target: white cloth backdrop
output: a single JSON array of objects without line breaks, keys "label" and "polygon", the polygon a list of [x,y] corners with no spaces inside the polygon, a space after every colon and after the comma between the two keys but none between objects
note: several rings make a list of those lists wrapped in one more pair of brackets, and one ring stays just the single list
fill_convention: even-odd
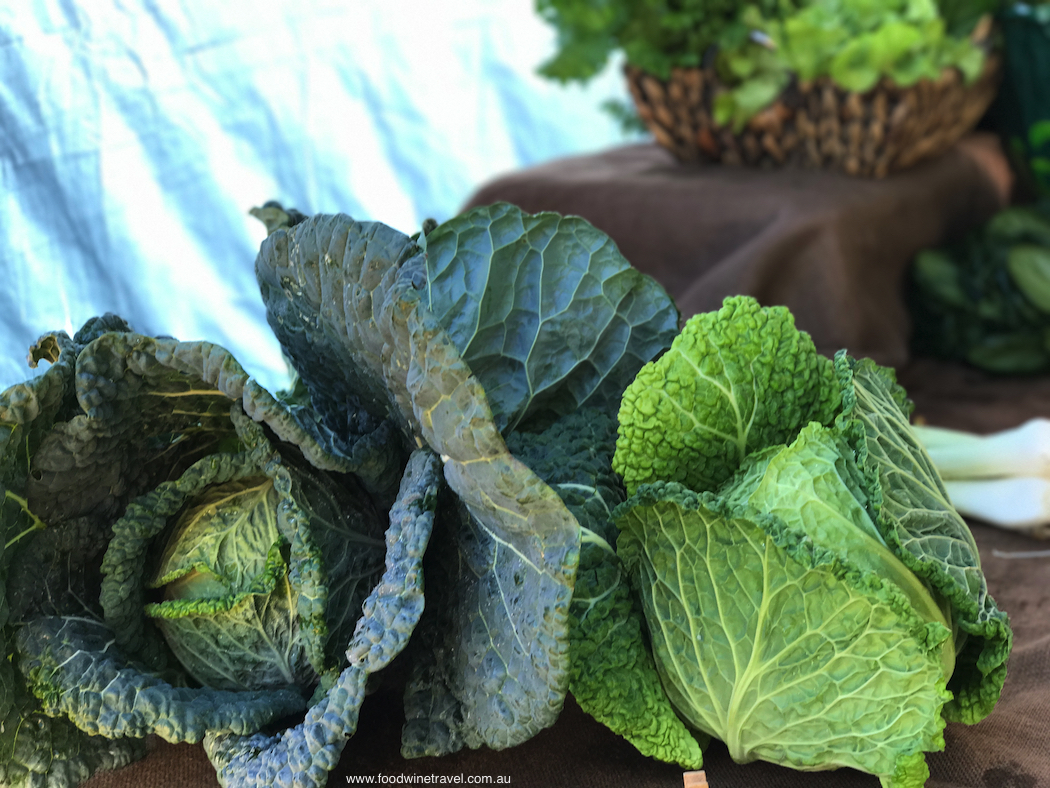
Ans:
[{"label": "white cloth backdrop", "polygon": [[47,330],[75,331],[87,318],[110,310],[124,316],[138,332],[212,341],[225,346],[270,390],[284,386],[287,374],[257,291],[252,264],[265,229],[246,212],[270,198],[310,213],[340,211],[413,233],[425,218],[448,219],[478,184],[505,171],[622,142],[623,134],[599,106],[605,99],[627,97],[615,65],[586,87],[563,87],[537,77],[534,70],[554,49],[554,33],[535,13],[529,0],[19,0],[0,8],[0,389],[33,375],[23,360],[30,343]]}]

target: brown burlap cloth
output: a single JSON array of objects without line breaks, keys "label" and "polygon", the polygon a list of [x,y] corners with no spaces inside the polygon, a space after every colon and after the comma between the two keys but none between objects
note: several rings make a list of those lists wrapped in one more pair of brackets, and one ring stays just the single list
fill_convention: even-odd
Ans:
[{"label": "brown burlap cloth", "polygon": [[[906,264],[917,250],[938,243],[984,220],[1006,200],[1005,163],[989,139],[973,138],[947,156],[885,181],[861,181],[829,173],[752,171],[711,166],[681,167],[655,146],[641,145],[555,163],[502,178],[479,190],[471,204],[506,200],[530,211],[551,210],[582,215],[611,235],[632,263],[663,282],[685,315],[717,307],[726,294],[750,293],[766,304],[787,304],[826,353],[843,347],[897,366],[920,414],[930,423],[986,431],[1010,427],[1033,415],[1050,416],[1050,378],[996,379],[951,364],[907,358],[908,320],[899,294]],[[1005,557],[1050,545],[976,523],[973,528],[992,595],[1011,618],[1016,642],[1002,699],[992,715],[976,726],[948,725],[945,752],[928,755],[932,773],[928,788],[1050,788],[1050,558]],[[455,775],[502,778],[519,787],[672,788],[683,785],[681,769],[647,759],[581,712],[570,699],[557,724],[519,747],[503,751],[467,751],[441,759],[401,760],[398,749],[403,710],[397,692],[381,691],[365,700],[358,727],[328,785],[347,785],[349,774],[394,780],[403,775]],[[848,770],[805,774],[762,763],[734,765],[723,745],[714,741],[704,758],[711,788],[877,788],[878,779]],[[200,746],[159,744],[146,759],[119,772],[99,775],[88,783],[89,788],[210,788],[218,784]]]}]

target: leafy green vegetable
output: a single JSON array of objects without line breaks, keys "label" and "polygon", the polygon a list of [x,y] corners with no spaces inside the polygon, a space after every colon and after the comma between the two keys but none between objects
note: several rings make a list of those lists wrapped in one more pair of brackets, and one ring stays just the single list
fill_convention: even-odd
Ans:
[{"label": "leafy green vegetable", "polygon": [[[1006,618],[988,594],[973,536],[949,501],[932,462],[908,425],[909,404],[891,372],[841,353],[821,362],[781,308],[760,308],[752,298],[738,297],[696,323],[707,330],[686,329],[663,360],[645,367],[624,396],[615,461],[636,494],[613,513],[621,532],[617,551],[640,590],[658,668],[673,704],[692,726],[723,739],[738,762],[761,758],[805,770],[849,766],[879,775],[885,786],[922,785],[927,774],[921,753],[942,748],[945,720],[975,723],[991,712],[1001,692],[1012,638]],[[786,395],[777,381],[796,381]]]},{"label": "leafy green vegetable", "polygon": [[1029,206],[1013,206],[998,213],[984,226],[948,248],[921,251],[912,264],[908,302],[914,322],[913,345],[919,353],[966,361],[987,371],[1010,374],[1039,372],[1050,368],[1050,206],[1042,203]]},{"label": "leafy green vegetable", "polygon": [[[464,503],[465,525],[481,545],[473,567],[483,582],[457,584],[453,636],[460,643],[454,657],[477,656],[447,668],[468,726],[492,746],[509,746],[550,724],[558,713],[566,681],[566,613],[578,558],[578,526],[553,491],[508,452],[495,425],[483,391],[445,332],[422,307],[421,292],[425,286],[425,261],[407,237],[396,241],[383,226],[355,223],[347,217],[315,217],[291,229],[318,246],[286,242],[281,230],[267,238],[256,265],[273,327],[293,362],[305,357],[346,358],[353,373],[337,383],[351,400],[356,386],[372,393],[364,402],[401,425],[405,438],[427,443],[443,457],[445,479]],[[512,663],[518,670],[501,674],[507,683],[503,695],[473,690],[483,677],[481,663],[491,648],[491,660]],[[328,291],[358,296],[341,300],[346,325],[325,320],[325,305],[313,299]],[[514,574],[533,592],[509,598],[500,588],[514,588]],[[331,262],[323,266],[306,253],[319,247],[327,248]],[[538,654],[515,650],[515,643],[538,643]],[[387,255],[392,247],[405,259],[397,265]],[[518,705],[517,714],[510,712],[504,697]],[[306,367],[299,372],[312,393]],[[495,639],[495,628],[506,635]],[[492,643],[505,644],[501,653]],[[390,352],[372,350],[386,345]]]},{"label": "leafy green vegetable", "polygon": [[[382,500],[399,474],[400,447],[390,447],[379,426],[370,433],[335,437],[303,402],[286,406],[259,387],[226,351],[213,345],[138,336],[116,317],[93,319],[71,341],[63,334],[45,335],[33,350],[34,357],[55,362],[43,376],[2,393],[4,508],[0,509],[6,577],[2,636],[4,645],[0,746],[5,753],[5,784],[75,784],[97,768],[119,765],[143,752],[141,744],[126,738],[155,733],[171,741],[199,741],[206,733],[247,734],[306,706],[304,696],[319,682],[332,686],[366,594],[376,582],[386,548],[375,527],[381,520],[365,484]],[[266,677],[261,663],[209,672],[217,663],[230,667],[227,639],[211,651],[169,627],[170,646],[147,621],[144,581],[153,553],[163,575],[196,601],[168,600],[147,606],[166,622],[187,620],[187,607],[237,608],[232,599],[240,595],[258,610],[284,610],[279,617],[262,616],[248,636],[278,637],[284,620],[286,648],[297,653],[277,679]],[[159,537],[187,501],[182,537],[162,560]],[[176,653],[211,686],[191,689]],[[262,556],[248,557],[262,534]],[[266,690],[231,691],[257,682]],[[241,641],[242,655],[261,651]],[[344,472],[360,470],[362,486]],[[243,634],[224,626],[223,638]]]},{"label": "leafy green vegetable", "polygon": [[67,716],[83,732],[111,739],[157,734],[169,742],[199,742],[208,730],[252,731],[283,716],[301,711],[305,704],[298,691],[284,689],[244,693],[176,687],[131,667],[118,651],[112,649],[112,633],[102,622],[74,617],[50,617],[30,621],[18,631],[19,667],[35,695],[42,701],[42,711],[50,716]]},{"label": "leafy green vegetable", "polygon": [[994,0],[945,0],[939,5],[933,0],[796,0],[763,0],[757,3],[649,0],[638,2],[626,0],[596,4],[587,0],[536,0],[537,11],[558,30],[559,52],[539,69],[544,76],[562,80],[588,80],[604,66],[610,53],[620,49],[629,63],[666,81],[673,68],[695,68],[706,58],[715,61],[718,73],[730,89],[717,97],[715,122],[741,129],[748,119],[772,102],[794,76],[804,81],[828,76],[846,90],[866,92],[885,76],[904,88],[923,78],[937,79],[945,68],[958,68],[969,82],[977,78],[984,64],[984,53],[969,37],[980,17],[994,10]]},{"label": "leafy green vegetable", "polygon": [[[700,65],[702,56],[711,47],[741,40],[747,35],[747,29],[739,20],[742,4],[734,0],[616,0],[599,4],[585,0],[537,0],[536,9],[558,32],[558,53],[539,69],[542,75],[564,81],[589,79],[604,67],[610,54],[622,48],[629,62],[666,79],[672,67],[694,67]],[[757,4],[764,13],[775,14],[778,4],[775,0],[760,0]]]}]

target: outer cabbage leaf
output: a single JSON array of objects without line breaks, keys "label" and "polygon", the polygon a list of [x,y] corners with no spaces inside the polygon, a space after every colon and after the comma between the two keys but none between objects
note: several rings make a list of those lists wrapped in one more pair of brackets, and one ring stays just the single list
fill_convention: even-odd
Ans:
[{"label": "outer cabbage leaf", "polygon": [[520,426],[549,424],[553,419],[582,407],[614,407],[640,367],[668,347],[677,332],[678,311],[657,281],[633,269],[609,237],[579,217],[547,213],[529,215],[507,202],[473,209],[442,224],[426,236],[426,307],[447,331],[474,374],[483,385],[498,427],[505,433]]},{"label": "outer cabbage leaf", "polygon": [[19,680],[12,697],[13,702],[7,714],[0,719],[0,784],[8,788],[73,788],[99,771],[118,769],[144,756],[146,752],[144,741],[137,739],[109,739],[85,734],[65,718],[52,718],[41,713],[39,700],[31,695]]},{"label": "outer cabbage leaf", "polygon": [[368,596],[347,653],[350,663],[320,701],[311,707],[302,723],[278,735],[235,736],[216,733],[207,735],[204,745],[224,788],[292,788],[321,788],[337,762],[348,737],[354,733],[368,675],[384,668],[405,648],[424,607],[422,562],[432,531],[440,477],[440,460],[428,450],[418,450],[410,457],[396,501],[390,512],[390,524],[386,534],[387,553],[383,577]]},{"label": "outer cabbage leaf", "polygon": [[[221,438],[234,434],[228,418],[230,400],[239,400],[247,416],[270,427],[280,441],[296,445],[315,469],[357,474],[369,489],[378,492],[396,489],[402,458],[392,441],[389,426],[376,425],[370,433],[337,433],[326,427],[315,411],[300,404],[279,402],[255,381],[226,349],[208,342],[188,342],[130,334],[109,333],[87,346],[78,359],[77,375],[78,395],[85,413],[97,425],[93,433],[109,435],[118,431],[140,439],[125,441],[139,452],[123,461],[120,478],[128,477],[133,467],[153,463],[167,463],[161,440],[169,439],[175,447],[195,436],[209,436],[208,442],[176,470],[167,472],[163,478],[175,478],[192,460],[224,448]],[[151,478],[139,491],[151,489],[157,480]],[[143,447],[143,438],[154,439]],[[215,430],[222,430],[225,435],[215,436]]]},{"label": "outer cabbage leaf", "polygon": [[789,447],[776,448],[758,453],[757,462],[744,461],[751,471],[740,473],[718,492],[729,502],[749,506],[756,511],[776,515],[789,528],[809,537],[818,545],[860,569],[894,583],[902,591],[917,614],[933,626],[935,638],[942,642],[941,655],[945,678],[951,676],[955,663],[955,643],[949,636],[951,623],[926,585],[889,550],[872,520],[863,486],[863,475],[854,460],[852,448],[836,429],[810,423]]},{"label": "outer cabbage leaf", "polygon": [[286,715],[301,711],[306,705],[298,691],[280,689],[252,692],[230,692],[221,690],[174,687],[164,681],[130,666],[113,644],[112,632],[102,623],[80,618],[38,618],[21,627],[18,634],[19,665],[33,693],[41,700],[44,713],[50,716],[67,716],[82,732],[111,739],[157,734],[168,742],[200,742],[208,731],[252,732]]},{"label": "outer cabbage leaf", "polygon": [[866,359],[858,362],[840,351],[834,363],[843,388],[843,410],[839,424],[855,421],[857,462],[866,471],[878,526],[887,544],[913,573],[925,581],[951,605],[953,623],[963,634],[955,639],[963,642],[949,686],[955,697],[944,709],[948,720],[975,723],[991,712],[1001,693],[1013,636],[1006,617],[988,593],[975,542],[966,523],[951,504],[935,466],[907,424],[910,408],[892,373]]},{"label": "outer cabbage leaf", "polygon": [[[526,739],[555,720],[568,682],[567,613],[578,557],[580,528],[556,494],[508,451],[496,427],[483,390],[447,334],[419,301],[426,282],[425,261],[411,241],[380,225],[357,223],[345,216],[316,216],[288,230],[276,230],[263,244],[256,267],[272,328],[313,394],[310,363],[322,360],[328,374],[342,377],[324,382],[343,401],[358,400],[367,411],[397,421],[408,440],[428,445],[443,457],[445,479],[466,508],[468,531],[463,531],[464,567],[472,567],[459,584],[453,610],[457,663],[443,669],[454,680],[466,725],[492,747],[507,747]],[[509,695],[514,709],[496,691],[521,690]],[[496,681],[488,681],[490,669],[498,672]],[[521,671],[507,672],[510,663]]]},{"label": "outer cabbage leaf", "polygon": [[624,500],[623,488],[610,466],[616,439],[616,420],[600,410],[584,409],[560,419],[542,434],[516,433],[508,437],[508,447],[555,489],[582,526],[589,530],[584,539],[570,613],[571,675],[569,689],[583,710],[635,745],[643,754],[696,770],[702,766],[701,746],[680,720],[663,690],[644,632],[645,628],[641,607],[631,592],[628,576],[610,545],[615,544],[616,532],[611,511]]},{"label": "outer cabbage leaf", "polygon": [[896,778],[914,774],[922,752],[944,748],[942,706],[950,698],[941,669],[939,644],[896,586],[859,570],[785,526],[778,517],[730,508],[709,493],[700,496],[675,483],[647,485],[614,513],[622,530],[619,545],[621,557],[638,582],[658,666],[670,698],[689,723],[725,741],[734,760],[744,763],[759,758],[806,771],[846,766],[879,775],[887,787],[904,788],[913,784]]},{"label": "outer cabbage leaf", "polygon": [[[98,771],[120,768],[145,754],[141,741],[115,741],[86,735],[65,719],[52,719],[41,713],[39,702],[27,690],[22,679],[13,669],[14,629],[9,626],[8,573],[13,557],[44,532],[35,530],[43,525],[51,526],[48,547],[69,543],[83,546],[82,534],[92,532],[91,524],[82,520],[68,528],[43,523],[27,500],[32,458],[54,424],[70,412],[77,343],[62,332],[43,336],[30,350],[29,361],[32,366],[45,359],[51,366],[42,375],[0,392],[0,601],[0,784],[14,788],[46,784],[54,788],[72,788]],[[70,550],[66,571],[79,573],[90,558],[90,551]],[[47,551],[38,551],[48,561],[27,561],[38,575],[49,575],[54,557]],[[62,594],[55,594],[57,604],[62,604]],[[17,607],[25,603],[22,599],[15,599]]]},{"label": "outer cabbage leaf", "polygon": [[793,315],[784,307],[763,308],[751,297],[728,297],[719,311],[692,316],[665,355],[643,367],[623,396],[619,414],[620,430],[613,466],[623,477],[630,494],[641,484],[654,480],[678,481],[695,490],[713,490],[732,475],[749,453],[789,441],[811,420],[829,424],[838,410],[840,397],[831,360],[817,354],[809,335],[795,329]]}]

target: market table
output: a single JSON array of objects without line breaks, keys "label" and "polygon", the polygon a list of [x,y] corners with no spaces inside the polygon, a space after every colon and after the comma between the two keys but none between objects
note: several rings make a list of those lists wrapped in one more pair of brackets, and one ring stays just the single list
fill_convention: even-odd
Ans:
[{"label": "market table", "polygon": [[[786,303],[825,353],[842,347],[896,366],[916,405],[916,413],[930,423],[982,431],[1007,428],[1035,415],[1050,416],[1050,377],[998,379],[951,363],[908,358],[908,320],[901,293],[906,266],[914,253],[980,223],[1008,200],[1009,180],[1005,162],[991,139],[972,137],[945,157],[884,181],[860,181],[832,173],[797,171],[764,172],[709,166],[681,167],[656,146],[638,145],[548,165],[499,179],[475,193],[471,205],[506,199],[529,211],[550,210],[583,215],[614,238],[631,263],[661,280],[686,315],[717,307],[726,294],[750,293],[766,304]],[[1026,558],[1015,555],[1049,546],[1028,537],[973,524],[991,594],[1011,618],[1016,642],[1002,699],[992,715],[976,726],[947,725],[945,752],[928,755],[932,775],[927,788],[1050,788],[1050,557]],[[381,688],[364,702],[359,725],[328,785],[347,785],[351,776],[406,782],[416,775],[480,777],[524,787],[675,788],[682,785],[681,769],[652,761],[582,713],[570,698],[557,725],[509,751],[467,751],[439,759],[401,760],[399,751],[402,704],[395,688]],[[704,759],[711,788],[876,788],[878,779],[848,770],[804,774],[763,763],[735,765],[722,744],[713,742]],[[91,788],[201,788],[218,785],[200,746],[160,744],[143,760],[117,773],[100,774],[86,784]]]}]

